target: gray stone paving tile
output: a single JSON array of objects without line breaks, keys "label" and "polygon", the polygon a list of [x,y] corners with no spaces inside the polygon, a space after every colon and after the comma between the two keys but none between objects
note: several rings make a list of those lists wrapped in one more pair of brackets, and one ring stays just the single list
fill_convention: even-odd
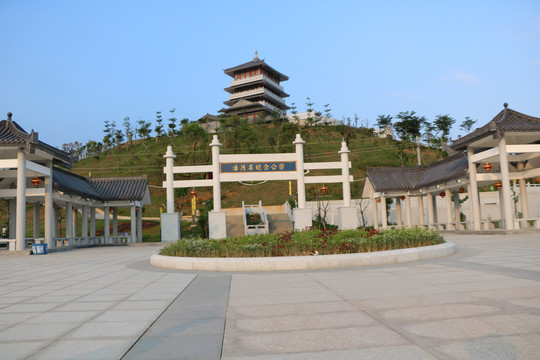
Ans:
[{"label": "gray stone paving tile", "polygon": [[406,332],[413,335],[431,338],[449,340],[478,338],[497,334],[497,330],[496,328],[474,318],[467,318],[463,319],[450,319],[434,321],[428,321],[413,323],[407,323],[401,326]]},{"label": "gray stone paving tile", "polygon": [[407,322],[411,322],[426,321],[444,319],[461,318],[475,316],[498,313],[502,311],[499,307],[488,305],[461,303],[459,304],[455,304],[437,305],[397,309],[378,312],[376,316],[390,321]]},{"label": "gray stone paving tile", "polygon": [[146,309],[145,311],[137,310],[107,310],[98,316],[93,319],[93,321],[100,322],[107,322],[116,321],[120,322],[125,321],[152,321],[158,317],[162,313],[162,309]]},{"label": "gray stone paving tile", "polygon": [[118,302],[109,302],[103,301],[105,302],[73,302],[67,303],[55,309],[55,311],[83,311],[100,310],[104,310],[110,308]]},{"label": "gray stone paving tile", "polygon": [[289,331],[307,329],[335,328],[357,326],[373,325],[375,321],[372,317],[362,312],[346,312],[315,314],[291,315],[267,317],[259,317],[244,319],[238,319],[235,324],[237,328],[243,331],[256,333],[269,332]]},{"label": "gray stone paving tile", "polygon": [[41,324],[64,323],[80,323],[85,322],[95,316],[100,312],[96,311],[73,311],[69,312],[63,311],[49,311],[51,312],[46,312],[25,321],[24,324]]},{"label": "gray stone paving tile", "polygon": [[83,324],[72,332],[66,335],[65,339],[99,339],[103,338],[106,339],[119,337],[124,338],[132,338],[134,341],[145,332],[149,325],[149,321],[133,321],[111,322],[100,322],[90,321]]},{"label": "gray stone paving tile", "polygon": [[174,337],[168,337],[164,336],[143,338],[138,342],[136,347],[132,348],[121,360],[141,360],[145,359],[176,360],[199,360],[220,359],[221,353],[221,346],[222,334],[218,335],[205,335]]},{"label": "gray stone paving tile", "polygon": [[448,342],[436,348],[434,352],[443,359],[449,359],[466,360],[475,359],[498,360],[537,360],[540,353],[540,346],[537,335],[533,336],[519,335],[521,336],[492,336],[470,339],[464,341]]},{"label": "gray stone paving tile", "polygon": [[0,338],[2,342],[14,341],[31,339],[34,340],[54,340],[66,334],[81,324],[77,323],[66,323],[44,324],[28,324],[22,323],[10,327],[0,332]]},{"label": "gray stone paving tile", "polygon": [[119,359],[122,355],[129,347],[129,342],[123,339],[101,339],[97,340],[86,339],[82,340],[64,340],[51,345],[28,358],[30,360],[92,360],[115,359]]},{"label": "gray stone paving tile", "polygon": [[357,359],[368,360],[395,359],[404,360],[437,360],[437,358],[414,345],[403,345],[401,346],[388,346],[349,350],[311,352],[295,353],[286,353],[267,355],[241,356],[224,356],[221,360],[330,360],[359,360]]},{"label": "gray stone paving tile", "polygon": [[36,351],[47,345],[50,341],[22,341],[18,341],[4,342],[0,342],[0,359],[10,360],[15,359],[24,359]]},{"label": "gray stone paving tile", "polygon": [[306,314],[310,314],[314,313],[318,314],[332,312],[330,313],[356,311],[359,309],[346,301],[329,301],[327,302],[297,303],[289,304],[264,305],[260,306],[230,306],[227,314],[227,318],[253,317],[276,316],[291,315]]}]

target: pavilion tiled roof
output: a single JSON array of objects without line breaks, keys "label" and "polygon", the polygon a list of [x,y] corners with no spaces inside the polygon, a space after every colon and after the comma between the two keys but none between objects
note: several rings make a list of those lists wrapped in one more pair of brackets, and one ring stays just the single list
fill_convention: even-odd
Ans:
[{"label": "pavilion tiled roof", "polygon": [[87,179],[90,184],[97,192],[101,194],[103,200],[107,201],[120,200],[142,200],[148,185],[148,181],[145,175],[140,177],[93,178]]},{"label": "pavilion tiled roof", "polygon": [[53,187],[60,191],[86,198],[102,201],[112,201],[135,200],[139,201],[143,199],[148,185],[148,181],[146,176],[134,177],[100,178],[88,178],[54,167],[53,170]]},{"label": "pavilion tiled roof", "polygon": [[473,132],[463,137],[453,141],[451,148],[455,150],[461,150],[466,148],[470,143],[491,135],[497,132],[540,132],[540,118],[529,116],[510,109],[509,109],[505,103],[505,108],[500,112],[489,122],[480,128],[477,129]]},{"label": "pavilion tiled roof", "polygon": [[267,64],[266,64],[264,59],[260,59],[256,56],[253,60],[237,66],[223,70],[229,76],[233,77],[235,73],[242,70],[246,70],[252,68],[256,68],[260,66],[265,68],[278,75],[280,81],[285,81],[289,79],[288,76],[284,75]]},{"label": "pavilion tiled roof", "polygon": [[11,120],[11,113],[8,113],[8,119],[0,121],[0,146],[17,147],[25,148],[28,153],[34,153],[36,149],[43,151],[53,156],[54,162],[68,168],[72,167],[73,160],[69,154],[43,142],[38,140],[38,133],[33,131],[29,134],[20,126],[15,122]]},{"label": "pavilion tiled roof", "polygon": [[402,167],[369,167],[366,169],[368,177],[376,192],[397,191],[408,191],[417,190],[465,177],[468,173],[468,163],[466,153],[459,153],[445,159],[426,166]]}]

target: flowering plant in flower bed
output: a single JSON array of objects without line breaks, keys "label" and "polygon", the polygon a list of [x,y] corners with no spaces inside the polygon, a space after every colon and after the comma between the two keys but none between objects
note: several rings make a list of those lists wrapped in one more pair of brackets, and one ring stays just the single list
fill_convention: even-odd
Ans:
[{"label": "flowering plant in flower bed", "polygon": [[167,256],[192,257],[262,257],[285,256],[320,255],[356,253],[398,249],[439,244],[444,241],[438,231],[421,228],[378,230],[366,228],[356,230],[310,229],[302,232],[287,232],[278,234],[251,235],[217,240],[197,238],[188,238],[180,240],[162,249],[159,254]]}]

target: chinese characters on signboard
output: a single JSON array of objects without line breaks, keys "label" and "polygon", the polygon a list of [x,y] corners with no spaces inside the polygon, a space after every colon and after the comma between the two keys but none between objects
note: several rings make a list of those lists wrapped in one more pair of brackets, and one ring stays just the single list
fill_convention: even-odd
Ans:
[{"label": "chinese characters on signboard", "polygon": [[292,161],[286,161],[282,162],[250,162],[228,163],[220,163],[220,173],[238,173],[261,172],[275,172],[292,171],[296,171],[296,162]]}]

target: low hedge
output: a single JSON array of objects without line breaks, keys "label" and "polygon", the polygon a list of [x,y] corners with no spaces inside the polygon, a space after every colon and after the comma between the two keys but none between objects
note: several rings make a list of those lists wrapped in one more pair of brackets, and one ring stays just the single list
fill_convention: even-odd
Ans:
[{"label": "low hedge", "polygon": [[330,229],[314,229],[298,232],[287,232],[280,234],[253,235],[229,238],[217,240],[197,238],[188,238],[180,240],[160,250],[160,254],[167,256],[192,257],[258,257],[319,255],[357,253],[398,249],[440,244],[445,242],[438,231],[419,228],[391,229],[378,231],[373,229],[365,228],[354,230],[345,230],[341,231]]}]

